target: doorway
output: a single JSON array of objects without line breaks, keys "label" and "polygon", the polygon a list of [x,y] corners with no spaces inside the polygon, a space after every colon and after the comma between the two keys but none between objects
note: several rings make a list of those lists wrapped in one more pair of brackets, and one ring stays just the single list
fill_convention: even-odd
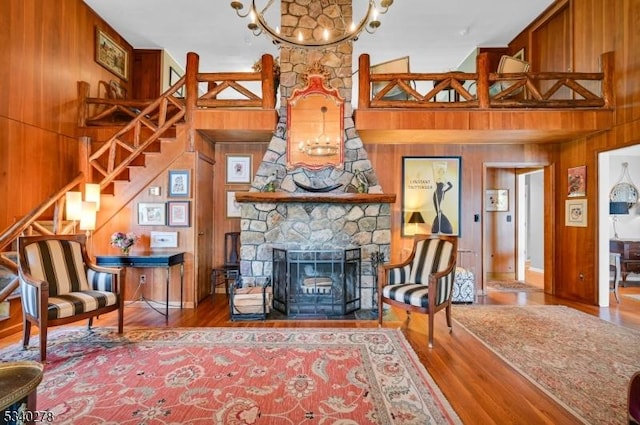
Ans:
[{"label": "doorway", "polygon": [[[483,219],[483,276],[482,293],[486,293],[487,287],[509,290],[529,290],[535,288],[544,289],[545,250],[545,229],[549,223],[544,223],[545,211],[545,179],[544,164],[485,164],[484,180]],[[505,205],[499,208],[491,207],[492,195],[498,192],[506,195]]]},{"label": "doorway", "polygon": [[[640,144],[623,148],[599,153],[598,158],[598,268],[598,294],[597,299],[599,307],[609,307],[611,298],[610,289],[609,253],[610,240],[615,239],[626,240],[635,240],[640,239],[640,205],[636,204],[629,209],[627,214],[614,216],[609,213],[609,195],[611,188],[621,179],[622,163],[627,163],[629,175],[633,184],[637,186],[640,182]],[[638,274],[627,276],[632,282],[639,279]]]}]

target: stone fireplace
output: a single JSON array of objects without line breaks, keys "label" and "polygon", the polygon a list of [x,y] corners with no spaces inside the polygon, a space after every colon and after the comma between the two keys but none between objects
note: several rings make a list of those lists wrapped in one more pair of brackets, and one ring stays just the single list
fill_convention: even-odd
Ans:
[{"label": "stone fireplace", "polygon": [[[250,192],[236,193],[236,201],[241,204],[241,229],[240,272],[245,282],[261,281],[273,275],[273,249],[317,251],[358,249],[361,260],[360,272],[361,306],[365,310],[373,307],[375,272],[371,265],[371,254],[379,253],[389,260],[391,237],[391,206],[396,200],[395,194],[384,194],[361,139],[356,132],[352,116],[351,98],[352,80],[352,45],[348,42],[334,47],[320,50],[281,48],[279,57],[281,106],[277,127],[255,175]],[[291,132],[291,105],[295,103],[297,92],[314,89],[311,75],[322,78],[321,89],[341,107],[337,119],[339,123],[340,158],[326,166],[318,166],[319,157],[310,158],[311,167],[291,163],[287,150],[303,142],[288,140],[287,136],[297,132],[298,126]],[[320,16],[314,8],[321,4],[287,0],[282,10],[282,19],[292,24],[291,31],[298,30],[298,23],[316,19]],[[323,114],[315,120],[321,122],[324,136],[326,108],[322,107]],[[342,13],[351,16],[350,2],[344,1]],[[330,4],[322,13],[331,16],[337,12]],[[304,115],[300,126],[310,126],[309,121]]]}]

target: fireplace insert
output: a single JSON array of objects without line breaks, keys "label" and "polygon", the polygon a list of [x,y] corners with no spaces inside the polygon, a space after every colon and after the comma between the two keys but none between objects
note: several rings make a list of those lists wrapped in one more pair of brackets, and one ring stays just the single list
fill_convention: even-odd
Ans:
[{"label": "fireplace insert", "polygon": [[314,317],[330,316],[329,317],[343,316],[361,309],[361,286],[360,282],[361,266],[361,248],[338,250],[290,250],[273,248],[273,308],[289,317],[305,316]]}]

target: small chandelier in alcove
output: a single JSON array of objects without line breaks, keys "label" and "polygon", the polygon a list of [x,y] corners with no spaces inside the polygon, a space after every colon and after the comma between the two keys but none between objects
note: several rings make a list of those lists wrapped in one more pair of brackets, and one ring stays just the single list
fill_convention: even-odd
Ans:
[{"label": "small chandelier in alcove", "polygon": [[[279,5],[280,1],[268,0],[265,6],[259,9],[256,5],[256,0],[252,0],[248,12],[242,13],[244,6],[243,1],[233,1],[229,4],[241,18],[250,17],[250,21],[247,27],[256,37],[265,34],[272,39],[274,44],[298,48],[324,48],[334,46],[344,42],[357,40],[362,31],[372,34],[382,25],[378,18],[379,14],[385,14],[393,3],[393,0],[379,0],[380,10],[377,6],[376,0],[356,0],[360,2],[366,1],[367,6],[363,16],[360,21],[346,22],[343,16],[339,15],[335,20],[333,28],[324,28],[318,27],[312,32],[321,32],[314,37],[305,37],[299,28],[294,34],[286,35],[282,33],[280,27],[270,24],[267,17],[269,10],[275,3]],[[273,7],[270,14],[272,22],[280,18],[280,8]],[[333,0],[332,3],[339,9],[337,3]]]},{"label": "small chandelier in alcove", "polygon": [[326,106],[321,106],[320,110],[322,113],[322,132],[314,140],[300,141],[298,145],[298,150],[310,156],[329,156],[334,155],[338,152],[340,140],[332,140],[326,133],[326,114],[328,110]]}]

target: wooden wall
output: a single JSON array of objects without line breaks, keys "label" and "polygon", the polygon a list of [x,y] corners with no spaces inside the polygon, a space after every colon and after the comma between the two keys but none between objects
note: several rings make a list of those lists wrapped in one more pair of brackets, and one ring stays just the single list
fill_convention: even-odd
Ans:
[{"label": "wooden wall", "polygon": [[[555,195],[554,210],[548,213],[558,217],[553,244],[555,291],[557,295],[596,304],[598,291],[598,215],[597,211],[598,153],[609,150],[640,143],[640,57],[637,46],[640,42],[640,0],[559,0],[548,12],[519,35],[514,41],[520,43],[524,40],[535,44],[526,46],[534,53],[533,57],[558,70],[564,67],[582,71],[599,71],[599,57],[603,52],[615,51],[615,67],[614,82],[616,101],[616,126],[610,131],[559,145],[559,154],[553,177],[558,183]],[[567,169],[582,165],[587,167],[588,227],[565,227],[563,219],[567,190]],[[559,55],[557,49],[550,48],[551,40],[561,43],[563,54]],[[564,63],[566,58],[569,51],[568,66]]]},{"label": "wooden wall", "polygon": [[78,143],[75,137],[77,117],[77,80],[90,81],[93,95],[97,95],[97,81],[118,78],[94,61],[95,26],[100,26],[131,53],[132,49],[125,41],[80,0],[3,0],[0,4],[0,50],[5,58],[4,66],[0,67],[0,91],[3,97],[0,107],[0,227],[4,229],[18,217],[22,216],[78,174]]},{"label": "wooden wall", "polygon": [[[367,152],[385,193],[397,193],[397,201],[392,206],[392,260],[399,260],[410,251],[412,244],[412,237],[401,237],[402,181],[402,156],[462,156],[461,223],[461,237],[459,243],[459,248],[472,250],[477,254],[474,265],[466,262],[471,260],[465,257],[465,267],[474,269],[478,278],[477,288],[482,290],[484,270],[482,262],[483,228],[487,216],[492,216],[484,212],[483,185],[487,187],[488,183],[483,183],[487,167],[501,169],[493,173],[502,176],[499,184],[515,185],[514,166],[543,166],[553,162],[555,153],[555,145],[478,145],[398,144],[391,145],[365,144]],[[496,226],[493,217],[488,232],[492,240],[505,241],[500,249],[501,263],[492,264],[491,267],[510,268],[516,258],[505,259],[504,251],[516,249],[510,246],[515,238],[513,226]],[[515,222],[515,206],[510,210]],[[476,214],[480,217],[480,221],[473,221]],[[506,214],[500,213],[501,218],[506,219]]]},{"label": "wooden wall", "polygon": [[216,143],[215,148],[214,183],[214,252],[213,265],[218,266],[224,264],[224,233],[229,232],[240,231],[240,218],[227,218],[227,193],[247,191],[251,188],[250,184],[226,184],[226,159],[228,155],[250,155],[252,159],[252,176],[254,176],[262,160],[264,154],[268,146],[268,143],[244,143],[240,144],[236,143]]},{"label": "wooden wall", "polygon": [[[597,232],[596,223],[597,153],[640,142],[640,56],[636,53],[640,40],[640,0],[559,0],[548,12],[522,32],[508,47],[512,53],[525,46],[536,70],[536,62],[557,70],[568,68],[583,71],[599,71],[599,55],[607,51],[615,51],[616,126],[613,130],[591,137],[555,145],[369,145],[367,149],[385,191],[398,193],[399,199],[394,208],[392,249],[397,256],[409,242],[400,236],[401,180],[401,156],[463,156],[462,247],[479,250],[482,245],[482,222],[473,222],[473,214],[482,212],[483,171],[488,163],[550,163],[549,178],[558,183],[546,216],[564,218],[567,168],[587,164],[589,224],[586,228],[565,227],[561,218],[557,223],[544,266],[555,265],[552,276],[558,295],[595,303],[597,267]],[[23,215],[75,175],[78,169],[77,142],[75,138],[76,112],[76,81],[86,80],[96,89],[98,81],[118,78],[94,61],[94,32],[97,24],[132,52],[132,48],[80,0],[5,0],[0,3],[0,48],[8,59],[0,71],[0,88],[4,101],[0,103],[0,225],[3,229],[18,216]],[[226,191],[247,188],[224,184],[225,155],[229,153],[252,153],[254,173],[267,146],[262,144],[236,146],[218,144],[215,153],[214,264],[222,261],[220,245],[224,231],[239,230],[239,219],[226,219]],[[561,41],[562,55],[546,45],[552,40]]]}]

